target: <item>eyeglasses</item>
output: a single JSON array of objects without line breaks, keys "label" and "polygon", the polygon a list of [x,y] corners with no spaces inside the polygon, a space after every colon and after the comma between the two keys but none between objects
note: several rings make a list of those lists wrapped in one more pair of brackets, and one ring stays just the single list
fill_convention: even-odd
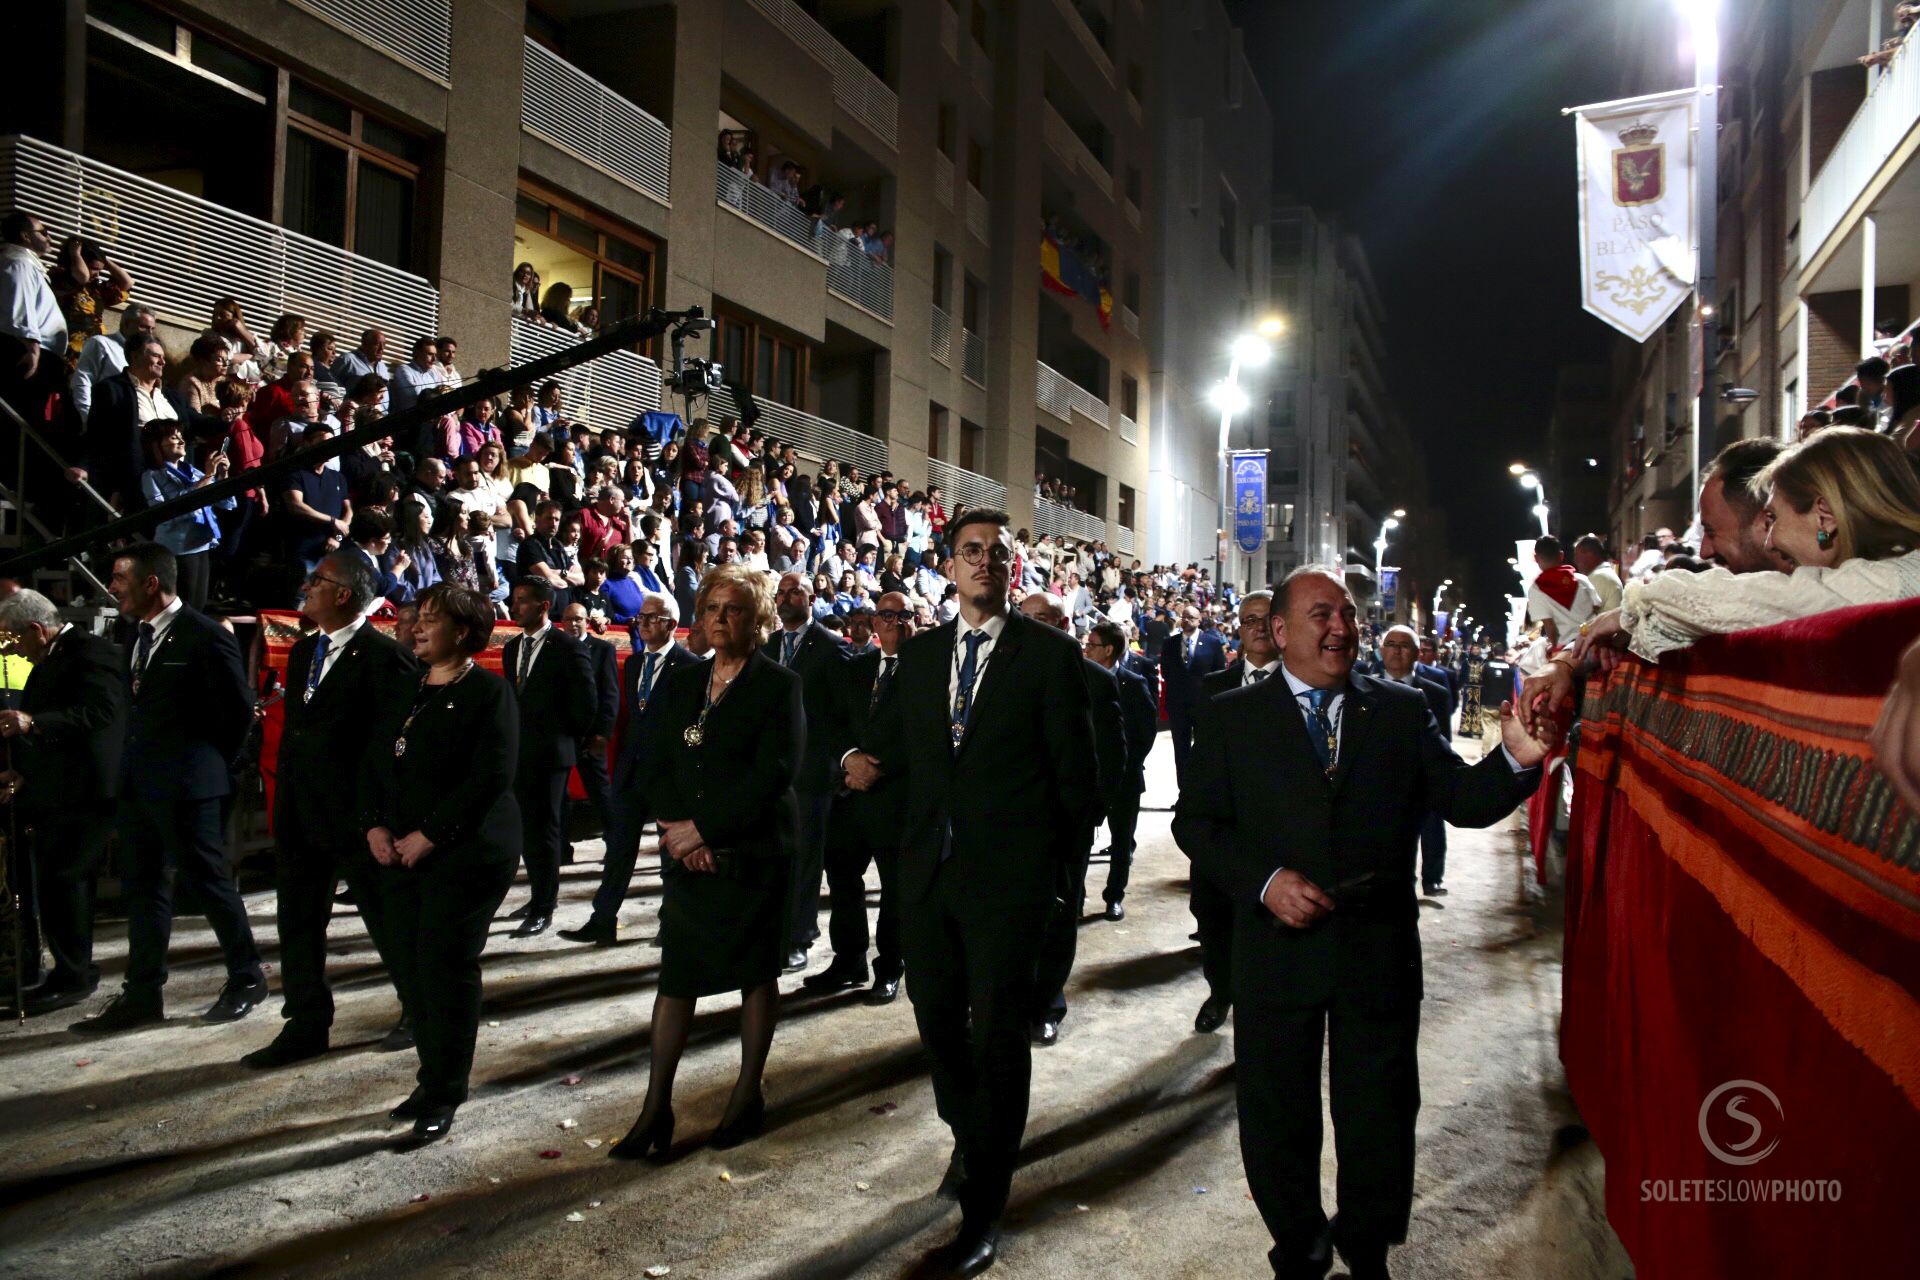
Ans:
[{"label": "eyeglasses", "polygon": [[1271,615],[1258,615],[1254,616],[1242,617],[1239,621],[1238,626],[1241,631],[1253,631],[1264,630],[1270,622]]},{"label": "eyeglasses", "polygon": [[325,583],[349,590],[349,584],[333,579],[316,571],[309,574],[305,580],[305,585],[310,587],[317,583]]},{"label": "eyeglasses", "polygon": [[976,565],[989,560],[994,566],[1006,566],[1012,558],[1012,550],[1003,544],[969,544],[957,549],[957,555],[966,563]]},{"label": "eyeglasses", "polygon": [[887,621],[899,624],[904,624],[912,620],[916,616],[910,611],[877,611],[873,616],[876,621]]},{"label": "eyeglasses", "polygon": [[662,613],[649,613],[643,612],[637,615],[637,621],[642,623],[655,622],[669,622],[673,621],[670,615]]}]

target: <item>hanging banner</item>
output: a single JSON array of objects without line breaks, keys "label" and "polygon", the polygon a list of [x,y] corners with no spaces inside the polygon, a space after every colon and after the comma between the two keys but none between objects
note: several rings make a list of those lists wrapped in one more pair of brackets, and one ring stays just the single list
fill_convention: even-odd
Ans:
[{"label": "hanging banner", "polygon": [[1451,615],[1449,611],[1441,610],[1434,613],[1434,628],[1437,635],[1443,639],[1449,638],[1451,634]]},{"label": "hanging banner", "polygon": [[1692,290],[1695,277],[1694,97],[1664,94],[1575,110],[1578,147],[1582,291],[1584,309],[1642,343],[1660,327]]},{"label": "hanging banner", "polygon": [[1398,569],[1394,567],[1381,567],[1379,586],[1380,596],[1380,606],[1383,616],[1392,616],[1396,606],[1396,598]]},{"label": "hanging banner", "polygon": [[1244,552],[1250,554],[1258,551],[1264,543],[1267,497],[1267,450],[1231,452],[1230,467],[1234,505],[1234,535],[1238,546]]}]

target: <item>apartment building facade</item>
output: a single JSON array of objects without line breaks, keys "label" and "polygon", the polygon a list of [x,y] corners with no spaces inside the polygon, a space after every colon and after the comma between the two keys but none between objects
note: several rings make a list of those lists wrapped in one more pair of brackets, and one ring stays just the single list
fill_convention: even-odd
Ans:
[{"label": "apartment building facade", "polygon": [[[451,333],[469,370],[532,358],[573,339],[512,314],[512,274],[523,262],[615,321],[651,306],[703,306],[718,320],[709,351],[757,401],[761,425],[816,461],[832,458],[943,487],[948,503],[1006,506],[1019,526],[1136,550],[1147,476],[1147,354],[1141,321],[1153,166],[1144,112],[1156,58],[1141,0],[632,0],[58,0],[22,19],[54,82],[0,108],[0,199],[110,243],[173,330],[198,330],[217,297],[238,296],[256,328],[292,310],[354,342],[362,326],[382,324],[402,347],[416,334]],[[600,358],[563,378],[569,406],[594,426],[619,427],[661,402],[659,345]],[[889,264],[857,252],[769,189],[787,160],[846,201],[838,216],[893,232]],[[1042,286],[1042,227],[1073,247],[1080,293]],[[751,178],[720,160],[722,130],[756,150]],[[1037,474],[1069,482],[1078,505],[1040,500]],[[694,410],[718,418],[737,408],[725,390]]]}]

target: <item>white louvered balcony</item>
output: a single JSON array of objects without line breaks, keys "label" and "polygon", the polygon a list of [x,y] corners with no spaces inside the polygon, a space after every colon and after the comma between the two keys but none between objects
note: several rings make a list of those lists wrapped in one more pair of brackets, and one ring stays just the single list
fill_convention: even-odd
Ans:
[{"label": "white louvered balcony", "polygon": [[1006,486],[985,476],[929,456],[927,460],[929,486],[941,487],[949,511],[959,504],[999,510],[1005,510],[1007,494]]},{"label": "white louvered balcony", "polygon": [[196,329],[207,324],[214,301],[235,296],[261,332],[288,311],[308,317],[310,331],[322,328],[353,335],[377,325],[398,336],[402,346],[415,336],[438,333],[438,293],[426,279],[28,137],[0,137],[0,206],[30,210],[46,222],[57,238],[75,232],[102,242],[136,279],[133,299],[153,307],[165,318]]},{"label": "white louvered balcony", "polygon": [[297,6],[307,10],[356,39],[388,55],[444,85],[449,85],[449,43],[451,20],[451,0],[291,0]]},{"label": "white louvered balcony", "polygon": [[954,207],[954,165],[952,159],[936,150],[933,162],[933,183],[935,197],[942,206],[950,210]]},{"label": "white louvered balcony", "polygon": [[1132,308],[1122,305],[1119,309],[1122,326],[1127,332],[1136,338],[1140,336],[1140,322],[1138,314]]},{"label": "white louvered balcony", "polygon": [[890,147],[897,148],[898,96],[823,26],[791,0],[747,0],[751,4],[832,72],[835,103],[866,125]]},{"label": "white louvered balcony", "polygon": [[523,129],[587,164],[663,204],[670,204],[671,131],[669,127],[634,103],[528,37],[524,47]]},{"label": "white louvered balcony", "polygon": [[929,349],[931,357],[941,364],[952,367],[955,326],[951,315],[935,304],[931,309],[930,344]]},{"label": "white louvered balcony", "polygon": [[1036,536],[1068,537],[1084,541],[1105,539],[1105,521],[1064,504],[1036,496],[1034,500],[1034,518],[1033,531]]},{"label": "white louvered balcony", "polygon": [[836,232],[826,231],[817,235],[814,250],[827,260],[827,283],[830,292],[889,323],[892,319],[893,273],[890,266],[873,258]]},{"label": "white louvered balcony", "polygon": [[[794,444],[801,455],[816,464],[830,460],[853,464],[867,474],[874,474],[889,468],[889,455],[886,442],[874,436],[756,395],[755,403],[759,411],[756,427],[783,442]],[[739,416],[730,390],[723,388],[709,395],[707,409],[709,418],[717,423],[724,416]]]},{"label": "white louvered balcony", "polygon": [[1072,0],[1056,0],[1056,4],[1069,28],[1073,30],[1080,43],[1096,66],[1111,84],[1115,78],[1115,69],[1111,58],[1101,45],[1097,36]]},{"label": "white louvered balcony", "polygon": [[815,230],[815,221],[794,204],[782,198],[744,172],[716,162],[716,201],[767,230],[789,241],[796,247],[825,261],[820,239]]},{"label": "white louvered balcony", "polygon": [[985,195],[969,182],[966,185],[965,204],[965,221],[970,232],[983,244],[990,243],[989,237],[990,219],[988,200]]},{"label": "white louvered balcony", "polygon": [[1139,441],[1138,425],[1135,419],[1125,414],[1118,414],[1119,436],[1124,443],[1137,445]]},{"label": "white louvered balcony", "polygon": [[1802,264],[1815,260],[1842,219],[1920,122],[1920,54],[1912,38],[1898,47],[1888,67],[1871,80],[1868,94],[1810,184],[1802,211],[1799,240]]},{"label": "white louvered balcony", "polygon": [[982,335],[974,331],[962,329],[962,374],[965,379],[985,389],[987,385],[986,343]]},{"label": "white louvered balcony", "polygon": [[1135,535],[1134,530],[1126,526],[1117,524],[1113,526],[1114,534],[1111,545],[1113,550],[1120,554],[1130,556],[1135,553]]},{"label": "white louvered balcony", "polygon": [[1042,128],[1044,137],[1048,145],[1069,169],[1077,169],[1107,195],[1112,196],[1113,181],[1111,173],[1051,103],[1044,103],[1042,114]]},{"label": "white louvered balcony", "polygon": [[[641,414],[658,409],[661,403],[661,377],[655,362],[629,350],[616,350],[557,374],[568,415],[597,429],[626,431]],[[583,337],[515,317],[511,322],[510,359],[514,365],[566,350],[582,341]]]},{"label": "white louvered balcony", "polygon": [[1043,362],[1037,362],[1036,405],[1063,420],[1069,420],[1072,412],[1077,411],[1103,426],[1110,428],[1109,407],[1104,401]]}]

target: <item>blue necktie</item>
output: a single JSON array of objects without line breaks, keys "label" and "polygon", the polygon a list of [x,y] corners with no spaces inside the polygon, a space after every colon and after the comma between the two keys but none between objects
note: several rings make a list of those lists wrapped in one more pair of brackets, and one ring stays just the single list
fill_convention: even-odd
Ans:
[{"label": "blue necktie", "polygon": [[138,628],[138,638],[135,659],[135,666],[132,678],[132,688],[136,694],[139,690],[141,679],[148,664],[155,632],[151,623],[141,622]]},{"label": "blue necktie", "polygon": [[640,677],[640,684],[638,704],[640,710],[644,710],[650,695],[653,671],[657,655],[651,651],[644,653],[642,671]]},{"label": "blue necktie", "polygon": [[1337,754],[1337,738],[1328,711],[1331,701],[1340,691],[1334,688],[1310,689],[1306,695],[1309,701],[1314,728],[1310,737],[1315,754],[1329,778],[1334,771]]},{"label": "blue necktie", "polygon": [[783,647],[782,666],[791,666],[797,647],[802,636],[802,632],[788,632],[783,637]]},{"label": "blue necktie", "polygon": [[330,637],[322,632],[318,637],[310,662],[310,666],[307,678],[304,700],[310,702],[320,684],[325,659],[330,649]]},{"label": "blue necktie", "polygon": [[893,676],[893,669],[896,659],[892,657],[884,657],[870,694],[869,715],[873,714]]},{"label": "blue necktie", "polygon": [[989,638],[985,631],[974,631],[964,637],[966,652],[959,672],[951,725],[954,747],[958,748],[964,736],[970,714],[977,674],[979,648]]}]

